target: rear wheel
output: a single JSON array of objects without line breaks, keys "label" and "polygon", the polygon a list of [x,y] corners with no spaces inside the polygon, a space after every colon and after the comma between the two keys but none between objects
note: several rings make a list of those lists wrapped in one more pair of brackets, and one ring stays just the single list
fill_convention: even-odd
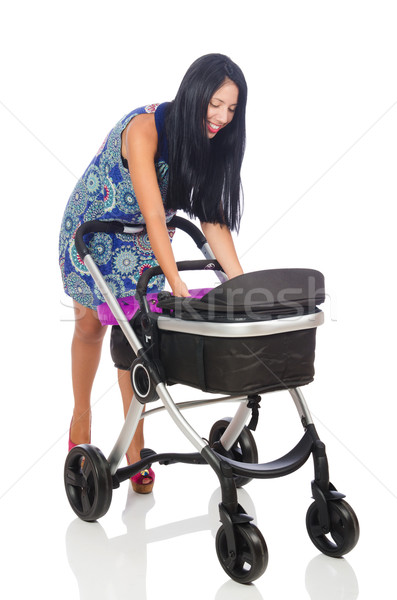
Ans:
[{"label": "rear wheel", "polygon": [[[229,451],[226,451],[221,445],[217,444],[232,420],[229,416],[218,421],[213,425],[209,437],[210,446],[215,448],[214,449],[219,453],[236,461],[248,463],[258,463],[258,453],[255,440],[250,430],[245,425],[238,438]],[[236,487],[241,487],[250,482],[252,478],[236,475],[234,478]]]},{"label": "rear wheel", "polygon": [[112,497],[112,479],[108,462],[100,450],[94,446],[90,445],[80,445],[73,448],[68,454],[65,462],[64,475],[65,490],[70,504],[72,508],[79,518],[86,521],[95,521],[104,515],[108,511]]}]

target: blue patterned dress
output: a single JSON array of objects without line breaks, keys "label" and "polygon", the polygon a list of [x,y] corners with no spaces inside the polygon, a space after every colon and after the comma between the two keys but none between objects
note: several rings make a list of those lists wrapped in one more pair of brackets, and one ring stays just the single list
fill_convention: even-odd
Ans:
[{"label": "blue patterned dress", "polygon": [[[121,134],[128,124],[136,115],[146,113],[155,113],[155,121],[160,140],[166,140],[164,135],[164,115],[167,103],[162,103],[139,108],[124,116],[110,132],[71,194],[63,217],[59,241],[59,259],[65,293],[83,305],[95,309],[104,299],[76,250],[74,239],[78,227],[84,222],[96,219],[103,220],[117,220],[137,224],[142,223],[143,219],[132,184],[128,168],[121,154]],[[96,233],[86,236],[85,240],[96,263],[100,269],[108,285],[116,297],[133,296],[140,274],[147,268],[158,264],[152,251],[146,231],[132,235]],[[158,182],[163,202],[165,202],[168,182],[168,154],[166,141],[161,146],[155,164]],[[164,275],[152,279],[148,288],[152,293],[164,288]],[[167,223],[176,212],[175,211],[165,210]],[[171,240],[175,230],[170,228],[169,235]]]}]

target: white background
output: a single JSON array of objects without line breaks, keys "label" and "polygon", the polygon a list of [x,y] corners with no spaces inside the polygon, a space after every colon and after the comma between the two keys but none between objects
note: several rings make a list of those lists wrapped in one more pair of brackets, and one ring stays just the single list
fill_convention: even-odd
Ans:
[{"label": "white background", "polygon": [[[0,488],[1,584],[8,599],[38,595],[42,598],[157,599],[169,593],[175,598],[313,598],[370,599],[383,587],[385,598],[395,597],[394,559],[388,544],[396,535],[397,485],[395,471],[395,235],[397,109],[395,3],[384,1],[245,1],[211,2],[99,0],[57,2],[24,0],[1,4],[0,150],[2,225],[1,236],[2,395],[0,437],[2,462]],[[217,562],[212,536],[217,530],[218,483],[208,469],[195,467],[158,467],[154,496],[144,498],[134,495],[126,484],[116,491],[109,513],[96,525],[76,521],[63,491],[63,468],[71,414],[70,343],[73,329],[71,303],[63,293],[57,259],[58,232],[67,197],[105,136],[121,116],[137,106],[172,99],[187,68],[197,57],[209,52],[224,52],[242,67],[248,83],[247,150],[242,174],[245,194],[245,213],[236,245],[245,270],[284,267],[313,267],[325,273],[327,290],[326,323],[318,332],[316,381],[303,390],[328,450],[332,482],[345,494],[359,516],[362,531],[359,545],[340,562],[320,556],[305,533],[304,516],[310,501],[311,464],[284,480],[252,483],[241,495],[245,509],[253,511],[269,546],[270,560],[267,572],[253,586],[243,587],[229,581]],[[108,454],[122,424],[122,411],[106,341],[93,396],[93,442]],[[264,461],[290,449],[300,437],[300,427],[288,397],[270,395],[264,399],[256,439]],[[147,423],[147,444],[158,451],[192,449],[167,417],[161,416]],[[191,422],[206,437],[213,421],[231,409],[190,411]],[[197,250],[182,235],[174,242],[177,258],[195,258]],[[178,399],[191,391],[174,390]]]}]

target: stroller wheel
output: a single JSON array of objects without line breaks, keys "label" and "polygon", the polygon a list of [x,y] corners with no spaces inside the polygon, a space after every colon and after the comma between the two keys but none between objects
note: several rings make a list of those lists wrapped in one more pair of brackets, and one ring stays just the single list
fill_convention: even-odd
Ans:
[{"label": "stroller wheel", "polygon": [[359,538],[359,525],[356,514],[348,503],[343,500],[337,500],[328,502],[328,507],[331,526],[330,532],[326,535],[319,525],[319,514],[316,502],[312,503],[308,510],[306,518],[306,525],[309,536],[314,545],[324,554],[333,557],[340,557],[352,550],[355,546]]},{"label": "stroller wheel", "polygon": [[64,475],[64,480],[67,497],[72,508],[80,519],[91,522],[95,521],[104,515],[108,511],[112,497],[112,479],[108,463],[106,459],[100,450],[94,446],[85,444],[74,447],[68,454],[65,462]]},{"label": "stroller wheel", "polygon": [[[229,416],[216,422],[213,426],[210,432],[209,439],[210,446],[214,448],[218,453],[237,461],[249,463],[258,463],[258,453],[255,440],[250,430],[245,426],[230,451],[226,451],[219,443],[220,439],[232,420]],[[235,475],[235,481],[236,487],[241,487],[250,482],[253,478]]]},{"label": "stroller wheel", "polygon": [[223,526],[218,530],[216,538],[216,549],[219,561],[222,567],[229,576],[238,583],[247,584],[257,579],[263,574],[267,567],[268,561],[268,552],[266,543],[260,531],[256,526],[248,523],[234,525],[234,529],[236,545],[236,557],[229,555],[225,530]]}]

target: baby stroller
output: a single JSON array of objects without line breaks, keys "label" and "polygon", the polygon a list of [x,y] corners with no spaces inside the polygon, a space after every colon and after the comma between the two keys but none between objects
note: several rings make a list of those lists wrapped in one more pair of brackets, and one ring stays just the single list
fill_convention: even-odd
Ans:
[{"label": "baby stroller", "polygon": [[[254,478],[263,479],[281,477],[296,471],[312,456],[314,464],[314,479],[311,484],[313,500],[306,517],[307,531],[314,545],[327,556],[340,557],[353,549],[359,539],[359,524],[354,511],[329,480],[328,465],[324,443],[320,440],[300,387],[313,381],[316,327],[323,323],[323,312],[317,307],[325,301],[324,278],[318,271],[303,269],[283,269],[259,271],[227,280],[200,230],[182,217],[174,217],[169,225],[182,229],[194,240],[206,259],[178,263],[178,270],[215,270],[221,283],[212,289],[192,294],[192,298],[177,298],[166,292],[147,294],[147,287],[151,278],[162,273],[159,266],[145,270],[139,280],[134,298],[116,299],[103,278],[83,238],[95,232],[135,234],[143,228],[115,221],[93,221],[82,224],[76,233],[76,247],[107,303],[97,310],[103,323],[112,324],[111,351],[116,366],[130,370],[134,397],[119,437],[108,458],[94,445],[80,445],[70,451],[65,461],[64,479],[67,496],[74,512],[84,521],[96,521],[108,511],[114,490],[124,481],[156,462],[165,465],[173,463],[208,464],[219,478],[221,493],[219,508],[221,525],[216,537],[216,550],[221,566],[232,579],[240,583],[250,583],[262,575],[267,568],[268,552],[264,538],[238,501],[236,488],[244,485]],[[258,452],[252,432],[256,427],[261,394],[278,390],[288,390],[296,406],[304,431],[303,437],[293,449],[281,458],[264,464],[258,463]],[[148,449],[141,450],[141,460],[127,467],[119,468],[141,417],[165,409],[196,450],[191,453],[158,453]],[[234,417],[219,420],[212,426],[208,440],[201,437],[182,415],[183,408],[233,400],[240,405]],[[168,388],[179,383],[222,396],[216,398],[175,403]],[[145,405],[160,399],[163,406],[143,412]]]}]

